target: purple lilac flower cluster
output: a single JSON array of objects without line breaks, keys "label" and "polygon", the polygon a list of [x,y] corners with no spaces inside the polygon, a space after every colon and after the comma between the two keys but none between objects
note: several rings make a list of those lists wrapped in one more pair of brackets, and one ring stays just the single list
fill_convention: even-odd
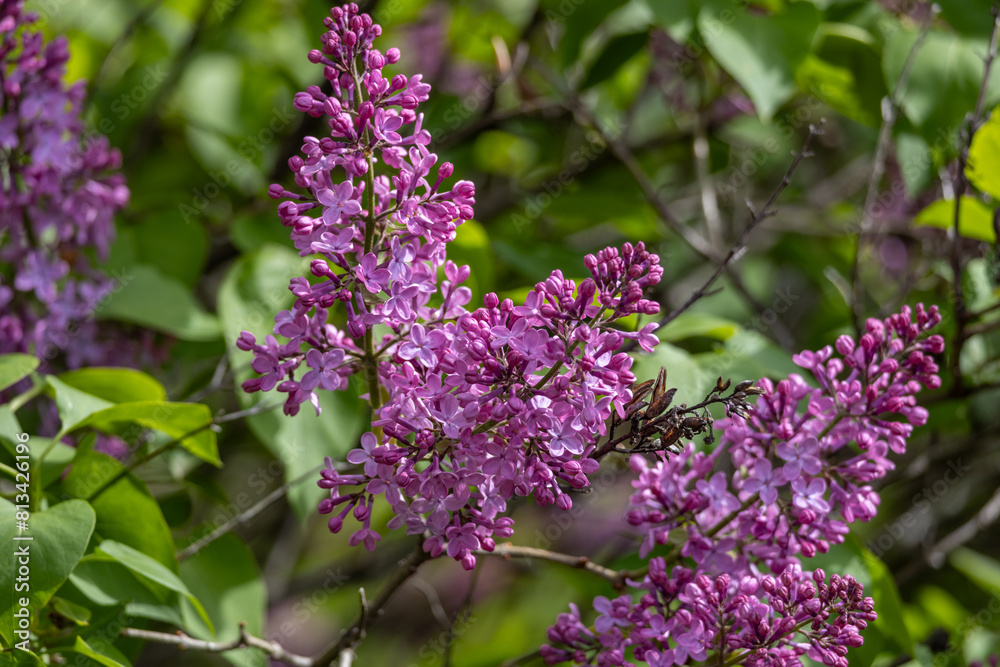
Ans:
[{"label": "purple lilac flower cluster", "polygon": [[[607,249],[584,259],[591,276],[577,284],[556,270],[518,305],[487,293],[482,307],[470,312],[471,291],[463,285],[471,270],[447,260],[446,244],[455,238],[457,226],[473,216],[474,186],[465,180],[443,189],[454,168],[445,162],[431,176],[438,159],[427,147],[431,139],[416,108],[430,93],[420,76],[383,76],[383,67],[400,59],[396,48],[382,53],[371,46],[382,30],[352,4],[331,10],[322,50],[309,53],[311,62],[323,64],[331,95],[314,86],[294,98],[298,110],[327,120],[332,136],[305,139],[304,157],[289,161],[302,195],[272,185],[271,195],[284,199],[278,210],[302,256],[312,256],[313,281],[296,277],[289,287],[297,298],[292,309],[278,314],[273,334],[260,343],[247,331],[237,341],[241,349],[254,352],[253,368],[262,375],[244,383],[245,390],[286,392],[285,412],[294,415],[307,400],[318,409],[317,389],[344,389],[351,374],[364,372],[374,413],[373,429],[347,457],[358,472],[338,472],[330,461],[318,484],[331,492],[318,509],[331,514],[329,530],[339,532],[349,512],[362,524],[349,541],[373,549],[380,536],[370,526],[375,495],[383,495],[395,514],[389,526],[427,537],[423,548],[433,556],[445,553],[472,569],[477,549],[493,550],[493,536],[510,536],[512,520],[502,516],[510,497],[533,495],[538,502],[568,508],[572,502],[561,485],[583,489],[599,463],[588,457],[613,410],[620,410],[632,397],[631,357],[617,351],[629,337],[648,350],[657,342],[652,324],[637,332],[619,332],[608,325],[626,315],[659,311],[642,293],[662,277],[658,257],[639,244]],[[329,308],[346,310],[346,331],[329,323]],[[375,340],[375,326],[386,332]]]},{"label": "purple lilac flower cluster", "polygon": [[883,320],[870,319],[859,341],[841,335],[835,346],[794,356],[795,363],[811,372],[817,387],[795,373],[775,384],[762,379],[757,407],[747,420],[735,415],[715,423],[725,432],[716,450],[705,454],[689,444],[681,453],[651,464],[638,455],[631,459],[638,476],[626,519],[645,536],[639,550],[644,558],[660,545],[675,544],[669,555],[651,559],[647,573],[628,583],[644,593],[636,604],[628,594],[612,602],[598,597],[593,606],[601,614],[592,630],[583,625],[578,611],[560,616],[542,653],[551,664],[569,659],[580,664],[623,665],[627,649],[651,665],[671,665],[703,660],[707,652],[715,652],[712,662],[757,665],[798,665],[801,654],[828,665],[845,666],[847,647],[861,644],[859,632],[874,616],[871,602],[853,579],[833,576],[827,585],[824,573],[802,571],[800,557],[811,557],[843,541],[850,522],[873,518],[880,500],[870,484],[893,468],[888,452],[902,453],[914,427],[925,424],[928,411],[916,405],[915,395],[924,387],[939,388],[938,368],[931,355],[944,351],[943,337],[926,333],[942,320],[937,308],[917,306]]},{"label": "purple lilac flower cluster", "polygon": [[63,353],[67,367],[115,363],[117,345],[101,344],[91,314],[112,287],[109,278],[93,266],[92,250],[104,258],[114,237],[114,214],[128,203],[129,191],[121,174],[115,172],[121,165],[120,155],[103,136],[86,133],[80,115],[85,93],[83,81],[67,88],[62,82],[69,53],[64,37],[46,44],[41,33],[29,30],[38,17],[23,10],[23,0],[0,0],[0,173],[0,310],[0,353],[32,353],[48,361]]}]

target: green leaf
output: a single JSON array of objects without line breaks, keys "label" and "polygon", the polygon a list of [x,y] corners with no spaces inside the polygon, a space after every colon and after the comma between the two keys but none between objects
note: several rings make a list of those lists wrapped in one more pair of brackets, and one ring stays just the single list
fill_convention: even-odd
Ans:
[{"label": "green leaf", "polygon": [[30,459],[37,469],[37,463],[42,453],[51,447],[41,466],[41,476],[42,488],[46,488],[53,482],[57,480],[72,462],[77,453],[76,449],[60,441],[53,443],[52,439],[33,435],[28,442]]},{"label": "green leaf", "polygon": [[184,621],[180,611],[180,596],[156,583],[141,579],[118,561],[99,553],[85,557],[80,561],[69,580],[70,584],[95,605],[106,607],[124,603],[128,614],[161,621],[184,628]]},{"label": "green leaf", "polygon": [[793,372],[801,372],[800,368],[791,361],[791,355],[758,332],[751,329],[743,329],[727,339],[721,347],[712,352],[695,356],[709,380],[720,376],[737,382],[748,379],[756,381],[764,377],[779,379]]},{"label": "green leaf", "polygon": [[26,377],[39,366],[39,361],[36,357],[29,355],[12,353],[8,354],[0,355],[0,391],[18,382]]},{"label": "green leaf", "polygon": [[[341,458],[356,445],[362,429],[367,423],[368,409],[353,385],[350,390],[334,392],[318,391],[322,414],[319,418],[308,407],[292,418],[277,411],[255,415],[246,419],[252,432],[284,466],[285,481],[290,481],[321,465],[325,456]],[[252,375],[247,362],[248,356],[233,344],[242,330],[249,330],[260,338],[271,331],[275,314],[291,302],[291,296],[287,289],[288,279],[305,273],[308,266],[295,252],[278,246],[267,245],[235,262],[220,287],[218,310],[223,323],[233,368],[244,369],[234,375],[237,385]],[[293,485],[287,497],[297,515],[303,520],[313,514],[321,496],[314,484]],[[237,389],[237,394],[243,408],[252,405],[253,397]]]},{"label": "green leaf", "polygon": [[166,401],[166,393],[163,385],[149,375],[133,369],[125,368],[96,368],[92,367],[66,372],[58,375],[59,380],[69,386],[112,403],[123,403],[133,401]]},{"label": "green leaf", "polygon": [[876,126],[881,119],[861,98],[858,92],[854,72],[847,68],[834,65],[814,55],[809,55],[796,73],[796,79],[800,88],[805,91],[813,92],[816,96],[835,110],[848,118],[870,126]]},{"label": "green leaf", "polygon": [[75,603],[60,597],[53,597],[50,601],[51,608],[61,616],[71,621],[77,625],[84,626],[88,625],[92,615],[90,610],[86,607]]},{"label": "green leaf", "polygon": [[803,92],[813,95],[849,118],[876,128],[881,124],[881,101],[888,93],[882,76],[881,52],[872,34],[859,26],[849,23],[824,22],[817,32],[817,44],[814,55],[809,56],[797,72],[796,77]]},{"label": "green leaf", "polygon": [[[266,589],[254,556],[246,544],[233,534],[228,534],[210,544],[195,555],[180,562],[180,576],[194,595],[205,602],[206,610],[215,627],[219,629],[216,639],[223,642],[238,639],[240,622],[245,622],[247,631],[258,636],[263,635],[267,601]],[[246,667],[263,667],[267,664],[262,654],[254,651],[235,650],[223,654],[230,662]],[[195,637],[209,639],[213,635],[191,608],[185,605],[184,610],[185,623]]]},{"label": "green leaf", "polygon": [[988,194],[996,200],[1000,201],[1000,107],[993,112],[989,120],[978,129],[972,140],[966,173],[970,182],[981,191]]},{"label": "green leaf", "polygon": [[949,558],[949,563],[982,588],[993,595],[1000,595],[1000,561],[980,553],[965,548],[961,548],[953,552]]},{"label": "green leaf", "polygon": [[667,368],[667,385],[678,389],[676,402],[694,403],[703,398],[710,384],[714,383],[714,378],[708,378],[692,355],[680,348],[661,341],[651,354],[637,354],[632,370],[639,382],[656,378],[661,367]]},{"label": "green leaf", "polygon": [[476,166],[489,173],[498,173],[516,177],[528,171],[536,162],[538,151],[537,145],[532,141],[515,134],[499,130],[489,130],[478,135],[473,145],[473,154]]},{"label": "green leaf", "polygon": [[627,62],[644,48],[648,41],[648,32],[644,31],[631,34],[617,36],[608,41],[601,53],[591,66],[580,88],[586,89],[601,83],[611,77]]},{"label": "green leaf", "polygon": [[199,616],[214,634],[214,629],[212,622],[201,603],[190,591],[178,575],[151,557],[125,544],[105,539],[100,545],[98,551],[110,556],[135,573],[182,595],[192,604]]},{"label": "green leaf", "polygon": [[645,3],[654,16],[657,25],[665,30],[673,40],[683,44],[694,30],[696,17],[700,4],[699,0],[646,0]]},{"label": "green leaf", "polygon": [[545,0],[545,16],[554,24],[564,28],[558,46],[558,52],[563,63],[568,65],[574,63],[579,57],[582,46],[586,40],[607,18],[613,11],[626,4],[626,0],[604,0],[598,3],[580,3],[572,2],[568,3],[563,0]]},{"label": "green leaf", "polygon": [[13,650],[0,652],[0,667],[46,667],[44,663],[32,652],[15,649]]},{"label": "green leaf", "polygon": [[[133,475],[126,474],[92,499],[91,504],[97,515],[96,532],[100,537],[124,543],[152,557],[169,568],[176,568],[175,547],[169,528],[158,504],[141,481]],[[91,496],[109,481],[122,473],[125,469],[115,458],[84,448],[78,455],[63,484],[63,491],[72,496],[84,498]]]},{"label": "green leaf", "polygon": [[957,30],[966,35],[976,35],[983,38],[989,38],[993,23],[990,19],[991,15],[991,10],[995,4],[993,0],[939,0],[935,3],[940,6],[942,17]]},{"label": "green leaf", "polygon": [[753,101],[759,116],[765,120],[771,119],[779,107],[790,99],[796,91],[795,71],[808,55],[821,17],[819,10],[811,4],[800,2],[788,5],[782,12],[766,16],[756,15],[740,9],[733,9],[723,3],[712,3],[702,8],[698,16],[697,25],[713,58],[738,81]]},{"label": "green leaf", "polygon": [[487,231],[480,223],[474,220],[466,220],[456,229],[456,238],[448,245],[448,257],[458,265],[465,264],[476,268],[464,284],[473,290],[473,302],[481,301],[481,296],[495,289],[495,260]]},{"label": "green leaf", "polygon": [[[986,48],[985,41],[961,37],[951,32],[931,29],[915,56],[901,107],[905,114],[926,140],[947,150],[953,130],[963,121],[968,110],[974,108],[982,81]],[[895,88],[919,31],[900,31],[889,37],[884,48],[882,65],[886,83],[889,89]],[[993,106],[1000,96],[1000,71],[992,70],[987,103]]]},{"label": "green leaf", "polygon": [[16,448],[19,441],[17,436],[24,432],[16,416],[11,410],[9,405],[0,405],[0,441],[11,456],[16,455]]},{"label": "green leaf", "polygon": [[[963,236],[992,243],[996,242],[996,235],[993,224],[994,213],[991,208],[977,199],[969,196],[963,196],[960,211],[959,233]],[[921,211],[915,218],[916,224],[948,229],[952,228],[954,224],[955,201],[942,199],[931,204]]]},{"label": "green leaf", "polygon": [[192,403],[172,403],[156,401],[140,401],[118,404],[93,414],[79,424],[80,427],[89,426],[105,431],[115,431],[122,424],[137,424],[143,427],[159,430],[174,438],[179,440],[179,445],[197,457],[218,467],[222,465],[219,458],[215,433],[210,427],[213,422],[211,411],[207,405]]},{"label": "green leaf", "polygon": [[108,319],[131,323],[154,329],[189,341],[211,341],[219,339],[220,333],[218,320],[202,308],[194,298],[189,289],[175,279],[164,275],[152,266],[138,265],[130,269],[131,273],[123,279],[119,290],[111,296],[99,314],[101,319]]},{"label": "green leaf", "polygon": [[159,270],[164,276],[175,279],[190,287],[196,285],[208,256],[209,240],[205,227],[199,224],[189,224],[184,222],[175,207],[162,212],[144,215],[142,222],[132,228],[134,243],[141,263],[147,264]]},{"label": "green leaf", "polygon": [[72,649],[61,649],[64,651],[71,650],[76,653],[83,655],[107,667],[125,667],[123,664],[94,650],[83,638],[77,636]]},{"label": "green leaf", "polygon": [[668,342],[675,342],[694,337],[707,337],[723,341],[736,334],[740,329],[740,325],[734,321],[708,313],[687,311],[681,314],[667,325],[656,332],[657,336],[662,340]]},{"label": "green leaf", "polygon": [[[17,530],[16,506],[0,498],[0,542],[10,549],[7,562],[11,565],[0,568],[0,589],[11,603],[0,606],[0,634],[8,644],[13,644],[14,611],[20,598],[26,598],[32,615],[42,608],[65,581],[83,555],[95,526],[95,511],[83,500],[70,500],[53,506],[47,511],[32,513],[28,520],[29,531],[22,533]],[[27,550],[25,565],[30,568],[30,589],[23,590],[25,582],[16,580],[22,550]],[[14,541],[17,536],[30,537],[31,540]]]},{"label": "green leaf", "polygon": [[53,391],[61,423],[60,429],[63,434],[67,433],[81,425],[90,415],[110,407],[112,403],[66,384],[56,377],[47,375],[46,382]]}]

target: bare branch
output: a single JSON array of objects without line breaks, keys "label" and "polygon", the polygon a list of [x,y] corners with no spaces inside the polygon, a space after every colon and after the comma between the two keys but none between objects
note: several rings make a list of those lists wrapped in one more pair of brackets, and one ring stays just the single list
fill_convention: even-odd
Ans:
[{"label": "bare branch", "polygon": [[901,583],[911,580],[926,565],[936,568],[940,568],[949,554],[972,539],[978,534],[1000,519],[1000,490],[996,490],[993,495],[973,517],[926,550],[922,559],[913,560],[896,578]]},{"label": "bare branch", "polygon": [[[710,288],[735,259],[744,251],[747,238],[762,221],[775,213],[774,205],[791,181],[793,175],[803,160],[811,155],[809,148],[814,137],[823,132],[817,125],[810,125],[809,133],[800,152],[795,154],[793,160],[784,176],[762,209],[755,211],[749,206],[751,213],[751,219],[727,254],[722,259],[714,272],[700,288],[691,294],[687,301],[662,318],[659,323],[661,327],[667,325],[688,309],[696,302],[711,293]],[[634,348],[636,344],[634,339],[629,341],[621,348],[624,352]],[[824,122],[821,118],[820,125]]]},{"label": "bare branch", "polygon": [[420,565],[432,557],[422,549],[422,537],[410,555],[400,562],[388,581],[383,586],[375,600],[368,604],[362,592],[361,612],[353,625],[342,633],[341,637],[326,648],[311,661],[310,666],[321,667],[331,665],[340,658],[345,651],[351,651],[364,637],[370,624],[379,617],[392,596],[418,569]]},{"label": "bare branch", "polygon": [[610,581],[619,589],[624,585],[624,573],[595,563],[586,557],[560,553],[537,548],[504,543],[496,545],[494,551],[475,550],[475,556],[490,556],[509,560],[513,558],[525,558],[549,561],[562,564],[571,567],[585,570]]},{"label": "bare branch", "polygon": [[178,551],[176,556],[179,561],[194,555],[223,535],[233,530],[236,526],[245,524],[286,495],[291,487],[316,474],[322,466],[317,466],[296,478],[284,484],[269,494],[260,501],[243,512],[238,514],[195,542]]},{"label": "bare branch", "polygon": [[228,642],[208,641],[196,639],[180,631],[172,634],[127,627],[121,630],[121,636],[175,646],[179,649],[188,649],[214,653],[219,653],[242,648],[254,648],[262,651],[273,659],[295,667],[312,667],[313,663],[312,658],[291,653],[278,644],[257,637],[247,632],[245,622],[240,622],[240,636],[236,639]]}]

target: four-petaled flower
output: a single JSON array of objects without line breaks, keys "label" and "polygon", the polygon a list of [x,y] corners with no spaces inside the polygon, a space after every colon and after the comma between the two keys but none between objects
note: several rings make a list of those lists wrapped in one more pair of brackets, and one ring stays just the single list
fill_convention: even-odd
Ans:
[{"label": "four-petaled flower", "polygon": [[316,192],[316,198],[325,207],[322,217],[324,222],[328,225],[343,223],[351,216],[358,215],[362,209],[360,203],[352,198],[354,189],[352,181],[345,181],[329,189],[321,189]]}]

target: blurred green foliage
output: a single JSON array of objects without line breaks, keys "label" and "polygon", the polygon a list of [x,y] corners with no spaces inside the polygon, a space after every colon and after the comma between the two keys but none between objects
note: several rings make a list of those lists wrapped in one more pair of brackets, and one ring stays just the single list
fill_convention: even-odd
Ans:
[{"label": "blurred green foliage", "polygon": [[[668,312],[702,284],[749,219],[745,201],[762,206],[812,123],[827,119],[819,144],[782,197],[778,213],[753,234],[749,251],[718,284],[724,288],[660,331],[663,346],[635,366],[641,380],[665,365],[685,401],[700,397],[719,374],[736,380],[793,373],[792,352],[819,347],[852,330],[852,265],[885,103],[906,71],[885,178],[876,190],[876,231],[859,258],[865,312],[873,316],[919,300],[954,306],[946,231],[954,225],[954,167],[967,114],[976,106],[991,25],[989,0],[946,0],[935,19],[923,3],[834,0],[744,2],[720,0],[384,0],[367,6],[385,29],[380,46],[404,52],[395,72],[422,73],[434,87],[424,124],[435,136],[434,149],[477,185],[477,219],[461,226],[451,258],[472,265],[475,301],[491,290],[517,299],[554,269],[582,277],[582,255],[610,244],[642,240],[664,259],[660,298]],[[348,547],[345,535],[330,536],[313,509],[320,495],[310,476],[326,456],[343,458],[369,419],[358,389],[323,397],[324,416],[263,413],[218,428],[212,415],[253,406],[238,384],[251,375],[248,357],[233,346],[240,331],[269,332],[273,315],[291,302],[286,283],[304,270],[265,191],[270,182],[289,183],[286,161],[323,125],[292,110],[293,94],[322,78],[305,54],[316,46],[329,3],[317,0],[36,0],[47,33],[69,35],[71,78],[88,80],[88,122],[121,149],[132,197],[106,268],[122,285],[99,317],[153,328],[169,344],[169,356],[150,376],[130,371],[80,371],[45,380],[67,430],[142,433],[134,458],[166,450],[131,473],[83,438],[76,450],[54,445],[42,477],[51,505],[31,518],[39,540],[54,545],[31,604],[56,624],[38,630],[81,664],[177,664],[175,650],[115,638],[119,626],[175,626],[196,637],[234,640],[239,624],[302,654],[317,650],[354,619],[359,585],[372,592],[410,543],[391,531],[373,555]],[[974,137],[960,227],[969,308],[983,314],[959,361],[966,385],[949,384],[931,399],[931,418],[884,487],[880,517],[817,564],[858,577],[875,596],[880,616],[851,660],[858,665],[964,665],[1000,648],[1000,564],[997,531],[972,534],[964,548],[926,564],[923,551],[984,509],[1000,479],[998,253],[995,245],[1000,121],[994,115]],[[449,631],[446,617],[461,611],[471,580],[454,562],[432,562],[418,575],[428,585],[406,587],[359,648],[358,664],[438,665],[453,641],[452,665],[486,666],[537,648],[558,613],[610,590],[605,582],[551,563],[485,561],[468,616]],[[618,471],[568,518],[525,505],[516,511],[519,543],[579,553],[614,567],[636,566],[631,532],[620,516],[627,502],[628,474]],[[622,143],[680,225],[702,232],[716,257],[704,258],[672,232],[609,139]],[[289,481],[288,497],[189,559],[178,561],[175,551],[231,520]],[[187,651],[184,664],[265,665],[262,654],[240,649],[220,656]],[[34,371],[30,358],[0,358],[0,388]],[[0,408],[4,463],[11,463],[18,418],[6,405]],[[937,490],[949,461],[969,466],[960,483]],[[1000,101],[1000,66],[982,100],[987,111]],[[596,130],[571,102],[576,96],[601,126]],[[0,665],[41,664],[3,652]],[[14,506],[0,499],[5,537]]]}]

